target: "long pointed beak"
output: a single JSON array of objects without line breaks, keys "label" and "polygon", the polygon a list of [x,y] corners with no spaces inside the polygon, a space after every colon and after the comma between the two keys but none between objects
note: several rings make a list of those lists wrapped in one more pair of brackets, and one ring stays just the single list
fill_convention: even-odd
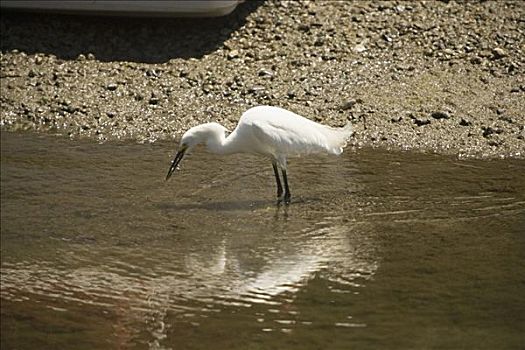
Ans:
[{"label": "long pointed beak", "polygon": [[178,151],[169,169],[165,180],[167,181],[171,176],[177,168],[178,164],[180,163],[184,156],[186,149],[180,149],[182,150]]}]

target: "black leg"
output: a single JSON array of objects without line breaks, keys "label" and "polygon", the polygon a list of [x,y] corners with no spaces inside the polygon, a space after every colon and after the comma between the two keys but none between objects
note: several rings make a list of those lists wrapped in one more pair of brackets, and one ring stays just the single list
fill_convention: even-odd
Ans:
[{"label": "black leg", "polygon": [[272,164],[276,180],[277,186],[277,197],[279,198],[282,196],[283,192],[282,184],[281,183],[277,166],[278,165],[274,162],[272,162]]},{"label": "black leg", "polygon": [[291,194],[289,188],[287,177],[287,174],[285,169],[282,169],[282,173],[283,177],[285,190],[284,195],[284,199],[285,203],[290,203]]}]

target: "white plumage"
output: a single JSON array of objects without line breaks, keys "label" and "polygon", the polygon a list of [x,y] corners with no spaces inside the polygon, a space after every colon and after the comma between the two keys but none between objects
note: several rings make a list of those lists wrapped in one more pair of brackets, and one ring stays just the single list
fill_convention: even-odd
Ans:
[{"label": "white plumage", "polygon": [[314,153],[325,153],[337,155],[341,154],[352,133],[352,128],[349,122],[344,128],[334,128],[316,123],[295,113],[278,107],[266,106],[256,106],[243,113],[235,130],[228,137],[226,128],[216,123],[208,123],[199,125],[188,130],[181,139],[179,150],[168,172],[167,179],[172,175],[186,152],[199,144],[204,143],[211,152],[219,154],[248,153],[255,153],[271,157],[277,183],[278,197],[281,198],[283,191],[278,172],[280,167],[285,185],[284,198],[287,203],[290,199],[286,170],[286,160],[288,156],[297,156]]}]

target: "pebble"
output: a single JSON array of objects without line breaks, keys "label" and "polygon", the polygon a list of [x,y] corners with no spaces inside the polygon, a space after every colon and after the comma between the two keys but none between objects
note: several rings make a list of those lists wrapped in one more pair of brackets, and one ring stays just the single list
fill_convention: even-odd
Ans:
[{"label": "pebble", "polygon": [[357,102],[357,100],[351,99],[342,104],[341,109],[342,110],[347,110],[352,108]]},{"label": "pebble", "polygon": [[507,116],[502,116],[498,118],[498,119],[506,122],[510,124],[512,124],[516,121],[511,117]]},{"label": "pebble", "polygon": [[417,117],[413,119],[415,124],[418,126],[422,126],[431,124],[431,121],[427,118],[417,118]]},{"label": "pebble", "polygon": [[483,133],[482,132],[483,137],[487,138],[494,134],[499,134],[503,131],[502,130],[498,128],[494,128],[490,126],[486,127],[482,127]]},{"label": "pebble", "polygon": [[353,47],[353,50],[358,53],[361,53],[367,50],[367,49],[364,45],[364,44],[360,43],[362,44],[358,44]]},{"label": "pebble", "polygon": [[109,83],[106,87],[107,90],[111,91],[115,91],[117,89],[118,85],[114,83]]},{"label": "pebble", "polygon": [[480,64],[484,61],[483,60],[482,58],[478,56],[475,56],[471,58],[470,61],[473,64]]},{"label": "pebble", "polygon": [[492,50],[492,54],[494,59],[498,59],[506,57],[507,55],[506,51],[504,49],[497,47]]},{"label": "pebble", "polygon": [[307,32],[310,30],[310,26],[308,24],[302,23],[300,24],[299,24],[298,28],[300,31]]},{"label": "pebble", "polygon": [[473,124],[468,120],[464,118],[462,118],[459,123],[459,125],[464,126],[469,126]]},{"label": "pebble", "polygon": [[238,58],[239,56],[239,51],[237,50],[232,50],[227,54],[227,58],[230,59]]},{"label": "pebble", "polygon": [[431,117],[435,119],[450,119],[450,114],[446,112],[442,111],[431,112]]},{"label": "pebble", "polygon": [[159,101],[160,101],[158,97],[153,96],[149,99],[148,103],[151,105],[158,105]]},{"label": "pebble", "polygon": [[256,93],[262,91],[266,90],[265,89],[263,86],[257,85],[255,86],[253,86],[248,89],[248,92],[251,93]]},{"label": "pebble", "polygon": [[160,75],[159,71],[155,69],[147,69],[145,73],[148,77],[158,78]]},{"label": "pebble", "polygon": [[258,71],[258,76],[267,77],[272,77],[276,74],[274,72],[268,69],[263,68]]},{"label": "pebble", "polygon": [[403,116],[399,116],[397,117],[393,117],[389,120],[393,123],[396,123],[401,122],[403,118],[401,117]]},{"label": "pebble", "polygon": [[314,43],[314,46],[317,47],[323,46],[325,42],[323,38],[317,38]]}]

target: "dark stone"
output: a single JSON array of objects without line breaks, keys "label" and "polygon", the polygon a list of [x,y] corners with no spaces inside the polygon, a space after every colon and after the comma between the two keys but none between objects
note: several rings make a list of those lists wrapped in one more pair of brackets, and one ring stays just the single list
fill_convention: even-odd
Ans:
[{"label": "dark stone", "polygon": [[459,121],[459,125],[464,126],[468,126],[472,125],[472,123],[466,119],[462,118],[460,122]]},{"label": "dark stone", "polygon": [[430,120],[426,118],[417,118],[413,119],[415,124],[418,126],[422,126],[426,125],[431,124],[431,120]]},{"label": "dark stone", "polygon": [[446,112],[442,111],[431,112],[431,117],[435,119],[450,119],[450,114]]},{"label": "dark stone", "polygon": [[276,74],[274,72],[268,69],[262,68],[264,69],[259,70],[258,75],[259,76],[268,77],[272,77]]},{"label": "dark stone", "polygon": [[352,99],[347,101],[341,106],[342,111],[343,110],[347,110],[352,108],[357,102],[357,100]]},{"label": "dark stone", "polygon": [[487,138],[494,134],[498,134],[502,133],[503,130],[502,130],[498,128],[494,128],[490,126],[488,127],[482,127],[483,133],[483,137]]},{"label": "dark stone", "polygon": [[158,105],[159,101],[159,98],[155,97],[152,97],[150,98],[148,103],[151,105]]}]

